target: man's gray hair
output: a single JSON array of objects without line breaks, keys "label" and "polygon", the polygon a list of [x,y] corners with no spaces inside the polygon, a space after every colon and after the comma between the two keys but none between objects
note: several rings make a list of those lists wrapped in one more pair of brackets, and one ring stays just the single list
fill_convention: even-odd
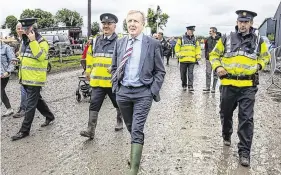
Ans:
[{"label": "man's gray hair", "polygon": [[22,25],[19,21],[16,26],[16,28],[21,27],[22,27]]},{"label": "man's gray hair", "polygon": [[127,15],[127,16],[138,13],[141,14],[142,18],[142,21],[144,25],[145,23],[145,16],[143,12],[136,10],[130,10]]}]

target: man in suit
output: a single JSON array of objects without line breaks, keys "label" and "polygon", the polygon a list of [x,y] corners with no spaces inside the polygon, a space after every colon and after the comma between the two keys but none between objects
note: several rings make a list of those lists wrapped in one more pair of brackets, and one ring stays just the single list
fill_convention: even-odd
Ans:
[{"label": "man in suit", "polygon": [[163,83],[165,74],[165,70],[163,62],[163,57],[161,51],[161,43],[153,38],[147,36],[142,33],[145,23],[145,18],[143,12],[131,10],[128,14],[126,20],[129,32],[129,36],[117,40],[113,54],[112,67],[112,74],[113,88],[112,86],[113,93],[116,93],[116,99],[120,110],[122,114],[127,128],[131,135],[131,148],[130,175],[136,175],[138,171],[141,158],[144,141],[144,132],[143,134],[144,127],[153,99],[157,102],[160,101],[159,92]]}]

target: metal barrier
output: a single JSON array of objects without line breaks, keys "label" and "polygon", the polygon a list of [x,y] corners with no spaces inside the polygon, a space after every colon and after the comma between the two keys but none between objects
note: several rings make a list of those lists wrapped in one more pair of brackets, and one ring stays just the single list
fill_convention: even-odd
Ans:
[{"label": "metal barrier", "polygon": [[268,80],[266,80],[271,82],[271,84],[266,88],[267,92],[272,86],[274,86],[279,89],[281,93],[281,87],[277,84],[275,83],[275,79],[277,79],[279,78],[275,76],[276,71],[277,72],[281,73],[281,71],[277,66],[277,58],[276,53],[277,49],[281,47],[281,46],[278,47],[271,50],[270,51],[271,56],[270,65],[270,76]]}]

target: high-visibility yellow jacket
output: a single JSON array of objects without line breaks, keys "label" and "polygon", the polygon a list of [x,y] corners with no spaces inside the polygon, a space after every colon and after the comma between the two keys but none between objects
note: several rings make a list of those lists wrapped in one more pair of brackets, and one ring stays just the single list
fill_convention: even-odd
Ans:
[{"label": "high-visibility yellow jacket", "polygon": [[46,82],[47,78],[47,74],[48,58],[47,56],[49,48],[48,42],[41,36],[39,35],[35,40],[31,42],[27,45],[24,43],[21,44],[19,59],[20,59],[19,76],[20,81],[23,85],[38,86],[44,86]]},{"label": "high-visibility yellow jacket", "polygon": [[108,40],[104,39],[104,35],[99,36],[93,39],[92,44],[89,46],[87,54],[86,61],[87,66],[86,73],[91,73],[90,80],[90,86],[93,87],[112,87],[111,78],[110,68],[112,64],[112,60],[113,52],[116,40],[117,40],[117,35],[114,33]]},{"label": "high-visibility yellow jacket", "polygon": [[[270,59],[270,55],[268,52],[267,46],[261,37],[258,43],[258,38],[255,33],[251,33],[246,36],[242,39],[242,35],[237,32],[231,32],[230,34],[222,37],[217,43],[213,51],[209,54],[212,67],[215,71],[219,67],[223,67],[227,71],[229,75],[236,76],[246,76],[251,77],[257,72],[258,68],[258,64],[260,64],[263,70],[265,66]],[[246,87],[253,86],[253,80],[240,80],[228,78],[226,77],[221,80],[221,85],[230,85],[238,87]]]},{"label": "high-visibility yellow jacket", "polygon": [[121,33],[118,34],[118,39],[123,37],[123,34]]},{"label": "high-visibility yellow jacket", "polygon": [[180,62],[185,63],[183,62],[189,63],[187,62],[193,63],[197,62],[201,57],[201,50],[200,43],[197,41],[196,40],[195,36],[191,36],[191,37],[187,35],[183,35],[182,38],[179,38],[176,44],[175,49],[176,54],[178,57]]}]

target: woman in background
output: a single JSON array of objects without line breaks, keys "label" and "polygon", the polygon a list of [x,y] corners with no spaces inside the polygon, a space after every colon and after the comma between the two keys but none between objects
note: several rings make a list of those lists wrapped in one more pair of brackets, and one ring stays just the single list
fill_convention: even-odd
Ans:
[{"label": "woman in background", "polygon": [[0,39],[1,57],[1,96],[1,100],[4,104],[7,110],[6,113],[1,117],[7,117],[13,114],[14,112],[12,108],[8,97],[6,93],[5,89],[9,81],[9,76],[10,78],[11,73],[14,69],[14,65],[12,62],[16,59],[12,48],[1,40]]}]

